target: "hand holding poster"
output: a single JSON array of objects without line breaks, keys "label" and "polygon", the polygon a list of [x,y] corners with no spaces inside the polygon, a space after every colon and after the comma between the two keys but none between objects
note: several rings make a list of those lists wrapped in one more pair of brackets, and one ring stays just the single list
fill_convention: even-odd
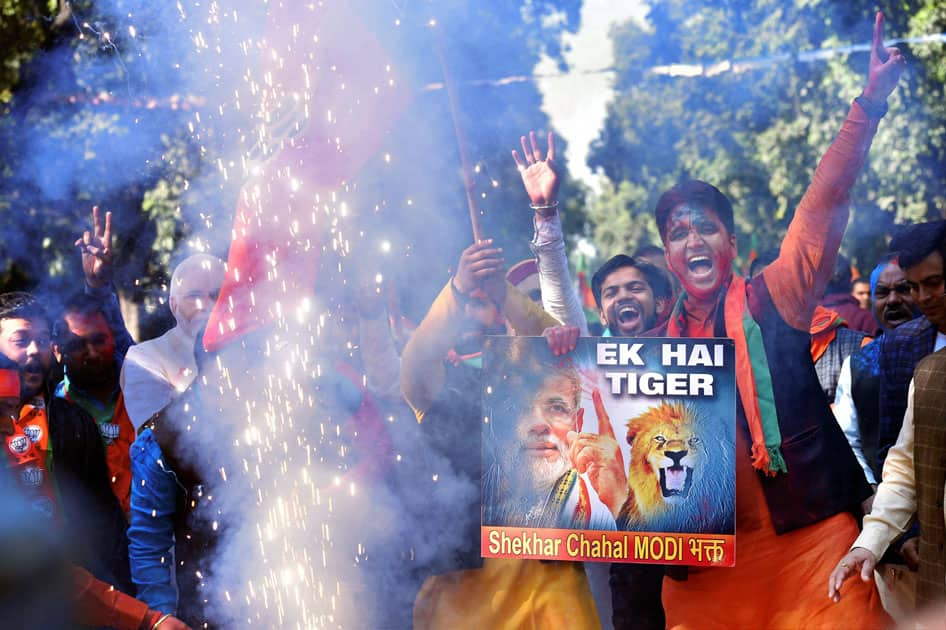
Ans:
[{"label": "hand holding poster", "polygon": [[581,338],[576,349],[564,357],[553,357],[543,337],[492,337],[483,356],[487,377],[484,390],[482,556],[725,566],[734,565],[735,499],[735,390],[733,342],[727,339]]}]

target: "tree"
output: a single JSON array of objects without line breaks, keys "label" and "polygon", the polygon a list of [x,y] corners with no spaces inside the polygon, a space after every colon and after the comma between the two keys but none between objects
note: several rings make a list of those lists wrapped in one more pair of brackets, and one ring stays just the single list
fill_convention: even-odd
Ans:
[{"label": "tree", "polygon": [[[628,23],[615,31],[618,92],[589,162],[603,169],[615,187],[646,191],[646,200],[635,199],[632,215],[651,214],[658,194],[681,179],[700,178],[715,184],[735,202],[737,232],[743,237],[753,235],[760,249],[777,246],[821,156],[838,129],[850,101],[865,84],[866,51],[837,55],[824,60],[798,61],[797,53],[870,41],[873,3],[792,2],[778,3],[758,0],[748,3],[672,1],[652,4],[647,28]],[[872,158],[852,197],[852,222],[842,248],[867,272],[883,249],[894,221],[917,220],[942,214],[944,194],[944,143],[942,83],[936,81],[946,58],[941,45],[909,49],[911,71],[891,101],[892,114],[884,121],[873,145]],[[902,3],[887,17],[887,38],[943,31],[943,11],[931,2]],[[671,64],[714,64],[743,60],[743,67],[716,66],[697,77],[667,76],[652,69]],[[600,223],[614,221],[613,213],[591,211]],[[598,207],[614,205],[606,193]]]}]

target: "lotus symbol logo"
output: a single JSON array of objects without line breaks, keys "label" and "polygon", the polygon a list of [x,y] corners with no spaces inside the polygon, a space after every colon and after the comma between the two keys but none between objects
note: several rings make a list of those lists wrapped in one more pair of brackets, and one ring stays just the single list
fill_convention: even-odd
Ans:
[{"label": "lotus symbol logo", "polygon": [[38,425],[28,425],[22,430],[26,435],[33,443],[37,443],[41,441],[43,437],[43,429]]},{"label": "lotus symbol logo", "polygon": [[25,435],[18,435],[10,439],[8,443],[10,450],[14,453],[20,455],[26,453],[29,449],[31,445],[30,439]]},{"label": "lotus symbol logo", "polygon": [[21,471],[19,475],[20,480],[23,485],[33,487],[39,487],[43,482],[44,476],[44,472],[41,468],[35,467],[30,467]]},{"label": "lotus symbol logo", "polygon": [[109,443],[118,438],[120,431],[120,426],[113,423],[104,423],[100,425],[100,431],[102,435]]}]

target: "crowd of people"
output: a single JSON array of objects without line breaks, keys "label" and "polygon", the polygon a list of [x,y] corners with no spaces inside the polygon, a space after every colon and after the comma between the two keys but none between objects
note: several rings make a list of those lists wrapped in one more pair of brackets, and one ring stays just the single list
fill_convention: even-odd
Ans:
[{"label": "crowd of people", "polygon": [[[436,451],[452,472],[479,489],[483,474],[480,448],[470,446],[482,432],[483,343],[488,334],[544,337],[555,356],[570,353],[580,336],[728,337],[735,341],[737,398],[735,520],[739,554],[735,568],[678,568],[614,563],[609,569],[572,562],[481,558],[479,493],[442,497],[424,487],[437,481],[437,470],[398,472],[415,501],[404,512],[444,511],[454,524],[456,543],[439,554],[404,553],[383,571],[403,576],[410,598],[381,604],[367,626],[596,628],[608,621],[616,628],[884,627],[933,605],[941,622],[946,591],[946,297],[944,291],[946,220],[902,226],[872,272],[854,280],[850,263],[838,253],[847,223],[850,195],[906,62],[898,50],[882,46],[882,16],[877,16],[867,84],[817,167],[778,251],[759,255],[744,276],[733,269],[738,252],[732,201],[710,182],[684,181],[661,194],[654,213],[662,244],[615,256],[600,266],[590,284],[600,321],[589,322],[570,275],[558,204],[559,174],[552,134],[545,152],[532,132],[513,153],[534,215],[533,258],[508,268],[500,245],[487,238],[470,245],[419,325],[409,331],[374,290],[357,293],[354,302],[367,395],[389,410],[406,401],[427,447]],[[177,415],[201,406],[193,396],[204,360],[201,335],[224,279],[224,262],[204,253],[187,258],[174,269],[168,299],[176,325],[157,339],[135,344],[123,321],[111,279],[111,217],[93,210],[93,229],[78,239],[86,286],[53,314],[28,292],[0,294],[0,427],[9,461],[3,491],[17,494],[39,519],[74,542],[67,551],[73,623],[100,627],[168,629],[212,626],[200,561],[213,546],[216,528],[191,517],[204,501],[201,471],[181,445]],[[544,445],[543,466],[521,466],[529,482],[517,490],[516,503],[558,524],[598,521],[616,527],[629,489],[611,422],[600,407],[597,432],[584,432],[576,410],[581,386],[569,369],[542,376],[556,398],[530,405],[517,439]],[[358,398],[358,414],[374,408]],[[552,491],[561,491],[561,500],[549,506]]]}]

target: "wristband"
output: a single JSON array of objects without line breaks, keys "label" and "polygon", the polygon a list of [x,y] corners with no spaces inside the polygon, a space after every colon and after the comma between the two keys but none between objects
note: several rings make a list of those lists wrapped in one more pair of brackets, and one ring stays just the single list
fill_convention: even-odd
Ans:
[{"label": "wristband", "polygon": [[152,609],[148,609],[138,626],[139,630],[150,630],[157,621],[162,615],[161,611]]},{"label": "wristband", "polygon": [[560,203],[556,200],[549,204],[534,204],[530,203],[530,208],[534,210],[549,210],[557,208]]},{"label": "wristband", "polygon": [[471,301],[468,295],[463,293],[455,286],[454,277],[452,277],[449,284],[454,298],[461,307],[465,306],[465,305]]},{"label": "wristband", "polygon": [[863,93],[854,99],[854,100],[870,117],[878,119],[883,117],[888,112],[889,106],[886,100],[880,105],[869,99],[863,94]]}]

